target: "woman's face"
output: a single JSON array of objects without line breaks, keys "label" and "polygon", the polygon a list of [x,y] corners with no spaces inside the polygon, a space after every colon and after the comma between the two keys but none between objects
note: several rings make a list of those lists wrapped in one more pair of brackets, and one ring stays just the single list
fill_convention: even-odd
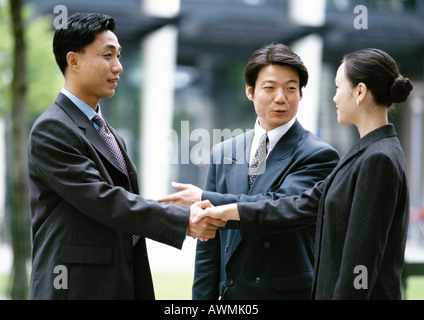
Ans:
[{"label": "woman's face", "polygon": [[356,107],[356,100],[354,97],[354,89],[345,74],[345,63],[342,63],[337,72],[335,81],[336,89],[336,93],[333,99],[337,107],[338,123],[347,125],[354,124],[357,116],[358,116],[358,111]]}]

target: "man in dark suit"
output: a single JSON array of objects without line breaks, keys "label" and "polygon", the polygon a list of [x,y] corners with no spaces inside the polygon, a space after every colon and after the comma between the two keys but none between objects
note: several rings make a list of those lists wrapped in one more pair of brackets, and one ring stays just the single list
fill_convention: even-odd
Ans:
[{"label": "man in dark suit", "polygon": [[102,118],[99,103],[101,98],[113,96],[123,66],[119,61],[121,48],[114,32],[114,19],[100,14],[77,14],[69,18],[66,28],[56,30],[53,45],[56,60],[65,78],[64,88],[55,101],[35,122],[30,134],[28,148],[29,183],[32,218],[33,248],[30,299],[154,299],[154,293],[144,236],[181,249],[185,236],[212,237],[219,223],[211,220],[201,225],[191,223],[191,219],[196,213],[196,206],[191,209],[186,207],[163,205],[151,200],[147,200],[138,195],[136,168],[128,156],[124,142],[115,130]]},{"label": "man in dark suit", "polygon": [[[188,205],[196,200],[207,199],[215,206],[237,202],[252,202],[264,199],[276,199],[304,191],[325,178],[337,164],[339,157],[334,149],[303,128],[295,118],[302,93],[302,88],[307,84],[308,76],[307,70],[300,58],[289,48],[280,44],[272,44],[257,50],[250,59],[246,67],[245,76],[247,98],[253,102],[258,118],[253,130],[217,145],[213,149],[205,190],[186,184],[178,184],[174,185],[180,192],[158,200]],[[285,299],[310,299],[313,276],[314,226],[269,236],[242,239],[238,228],[230,229],[227,224],[227,229],[219,231],[217,237],[206,242],[198,241],[193,288],[193,299]],[[262,172],[248,176],[251,167],[256,161],[256,150],[260,150],[261,138],[266,133],[268,140],[262,152],[266,157],[266,162]]]}]

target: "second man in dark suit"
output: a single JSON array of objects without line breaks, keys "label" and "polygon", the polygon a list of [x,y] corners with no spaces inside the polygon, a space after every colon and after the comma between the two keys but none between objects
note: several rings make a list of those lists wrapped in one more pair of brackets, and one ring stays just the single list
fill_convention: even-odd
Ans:
[{"label": "second man in dark suit", "polygon": [[[180,204],[189,205],[196,201],[208,199],[214,206],[237,202],[252,202],[264,199],[275,199],[303,192],[328,175],[338,163],[339,157],[334,149],[303,128],[296,118],[299,103],[302,96],[302,88],[306,86],[308,79],[307,69],[299,57],[287,46],[280,44],[270,44],[256,51],[250,59],[245,69],[246,91],[247,98],[252,101],[258,117],[253,130],[217,145],[213,149],[205,190],[189,184],[174,184],[175,188],[181,191],[160,200]],[[314,226],[300,229],[270,236],[242,239],[238,229],[228,229],[219,231],[215,239],[204,242],[198,241],[192,299],[310,299],[313,275]],[[253,175],[250,169],[256,161],[256,152],[259,148],[267,159],[263,169]],[[261,138],[266,132],[266,146],[261,150]]]}]

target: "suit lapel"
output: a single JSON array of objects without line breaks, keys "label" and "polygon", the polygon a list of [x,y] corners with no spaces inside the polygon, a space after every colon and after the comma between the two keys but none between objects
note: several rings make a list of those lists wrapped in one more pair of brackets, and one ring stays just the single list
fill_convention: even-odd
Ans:
[{"label": "suit lapel", "polygon": [[[226,154],[226,146],[224,146],[224,158],[223,156],[224,165],[225,179],[228,193],[235,194],[247,194],[249,190],[247,171],[248,173],[248,160],[254,133],[253,129],[244,134],[236,137],[230,142],[232,143],[231,148],[227,145],[227,149],[231,150],[231,154]],[[228,240],[229,253],[230,258],[233,255],[241,241],[241,235],[239,229],[230,229],[225,232],[225,236]]]},{"label": "suit lapel", "polygon": [[304,130],[300,123],[297,120],[290,129],[278,142],[267,158],[266,163],[266,169],[264,174],[257,176],[248,194],[255,194],[262,193],[270,188],[276,179],[288,166],[291,160],[291,156],[301,137]]},{"label": "suit lapel", "polygon": [[247,194],[249,189],[247,171],[248,173],[248,159],[250,152],[251,145],[254,133],[253,130],[242,135],[238,136],[232,141],[233,143],[231,147],[231,155],[226,155],[224,149],[224,155],[223,159],[224,163],[225,178],[228,192],[232,194]]},{"label": "suit lapel", "polygon": [[[105,143],[104,142],[91,122],[80,110],[71,100],[61,93],[60,92],[55,102],[70,116],[74,123],[78,126],[88,139],[96,150],[111,164],[119,171],[123,173],[117,162]],[[125,150],[122,147],[122,142],[117,137],[117,141],[121,149],[121,150]],[[125,151],[123,152],[125,160],[126,160],[128,164],[128,158]],[[116,138],[116,132],[112,129],[111,129],[113,133]]]}]

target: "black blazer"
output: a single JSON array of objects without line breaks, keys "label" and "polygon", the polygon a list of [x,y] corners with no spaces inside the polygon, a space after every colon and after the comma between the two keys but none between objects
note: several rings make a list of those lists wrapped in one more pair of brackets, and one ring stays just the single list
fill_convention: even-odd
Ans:
[{"label": "black blazer", "polygon": [[238,204],[241,220],[241,234],[245,237],[284,231],[317,222],[315,245],[315,256],[313,297],[317,299],[402,299],[401,277],[409,216],[409,200],[407,176],[404,156],[393,125],[386,125],[370,133],[358,141],[338,165],[329,177],[301,195],[284,198],[274,201]]},{"label": "black blazer", "polygon": [[[133,193],[127,192],[128,184],[126,177],[91,122],[66,96],[60,93],[54,103],[35,122],[30,134],[28,146],[29,184],[31,206],[33,247],[32,256],[32,271],[30,285],[30,299],[155,299],[144,237],[148,237],[180,249],[185,238],[190,210],[186,207],[161,205],[154,201],[145,199],[137,195],[138,189],[136,168],[127,155],[122,138],[111,128],[124,155],[130,176]],[[143,236],[133,249],[131,242],[131,234]],[[63,289],[54,282],[58,275],[67,285],[67,289]],[[55,269],[58,265],[66,267],[66,274]]]},{"label": "black blazer", "polygon": [[[289,232],[251,238],[242,240],[238,229],[218,231],[216,238],[205,242],[198,242],[197,247],[193,292],[193,299],[216,299],[220,296],[225,299],[310,299],[313,276],[313,245],[315,226],[311,226]],[[284,196],[299,194],[327,176],[334,168],[340,159],[337,152],[331,147],[306,130],[297,121],[278,142],[267,158],[265,173],[257,177],[249,190],[247,173],[250,148],[254,130],[226,141],[214,147],[205,190],[202,195],[202,199],[209,199],[214,206],[241,201],[257,201],[263,199],[277,199]]]}]

